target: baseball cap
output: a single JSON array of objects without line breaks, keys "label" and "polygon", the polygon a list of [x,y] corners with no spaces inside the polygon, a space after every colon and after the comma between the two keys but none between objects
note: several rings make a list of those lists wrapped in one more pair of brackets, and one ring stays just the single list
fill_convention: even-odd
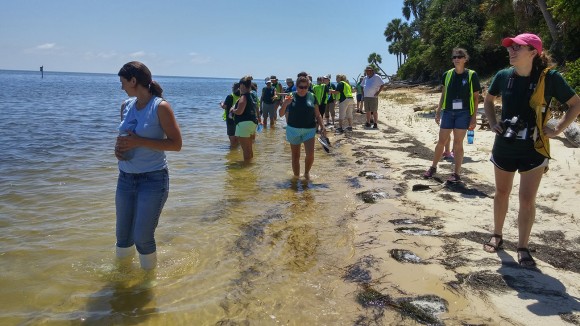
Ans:
[{"label": "baseball cap", "polygon": [[502,46],[508,47],[515,43],[519,45],[529,45],[535,48],[538,52],[538,54],[541,54],[543,49],[541,39],[537,35],[529,33],[523,33],[525,34],[520,34],[514,37],[510,37],[502,39]]},{"label": "baseball cap", "polygon": [[324,79],[329,79],[330,81],[331,77],[331,74],[328,74],[324,76]]}]

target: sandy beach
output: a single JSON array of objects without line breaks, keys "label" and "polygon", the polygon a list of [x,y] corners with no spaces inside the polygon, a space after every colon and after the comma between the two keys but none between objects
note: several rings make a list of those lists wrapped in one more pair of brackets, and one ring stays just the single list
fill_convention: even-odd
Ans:
[{"label": "sandy beach", "polygon": [[[579,221],[580,169],[580,149],[572,147],[563,135],[551,141],[553,159],[540,187],[537,200],[537,214],[530,241],[530,249],[538,265],[536,269],[524,269],[517,264],[517,220],[519,176],[515,179],[504,231],[505,249],[493,255],[482,250],[482,243],[488,240],[493,227],[493,199],[495,191],[493,165],[489,161],[494,135],[491,131],[476,128],[474,145],[465,143],[465,156],[462,168],[462,183],[446,186],[445,181],[452,171],[452,161],[440,161],[434,180],[424,180],[422,174],[430,166],[439,128],[434,119],[434,109],[440,97],[440,90],[419,86],[384,90],[379,103],[379,130],[363,128],[364,115],[355,113],[355,130],[352,134],[332,136],[331,140],[345,157],[352,157],[356,167],[348,177],[354,192],[360,197],[360,203],[353,214],[356,244],[355,263],[345,269],[345,279],[358,287],[357,298],[365,309],[359,320],[364,323],[380,320],[378,324],[399,324],[428,323],[494,325],[580,325],[580,228]],[[424,305],[433,311],[434,320],[399,316],[414,315],[403,308],[401,298],[427,296]]]}]

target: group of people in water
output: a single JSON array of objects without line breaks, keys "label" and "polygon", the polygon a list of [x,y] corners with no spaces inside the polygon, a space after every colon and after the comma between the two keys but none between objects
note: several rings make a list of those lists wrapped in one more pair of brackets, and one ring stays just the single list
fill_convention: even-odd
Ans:
[{"label": "group of people in water", "polygon": [[[549,139],[559,134],[580,115],[580,98],[555,69],[538,36],[526,33],[504,39],[501,44],[507,49],[511,67],[498,72],[493,79],[484,100],[484,110],[492,130],[496,135],[491,160],[494,165],[496,189],[494,200],[494,233],[482,248],[490,253],[503,249],[503,227],[516,170],[520,173],[518,226],[519,231],[518,260],[522,266],[536,266],[527,246],[535,216],[535,200],[543,173],[547,170],[550,157]],[[163,99],[163,91],[144,64],[134,61],[123,65],[118,74],[122,87],[130,98],[122,103],[120,110],[119,136],[115,146],[115,154],[119,162],[119,174],[115,200],[116,204],[116,254],[122,260],[134,256],[136,247],[142,269],[151,270],[156,266],[155,230],[169,191],[169,178],[165,151],[179,151],[182,146],[181,133],[170,104]],[[286,139],[291,146],[293,175],[299,178],[301,146],[305,147],[304,177],[308,179],[314,160],[314,143],[317,132],[324,140],[329,124],[334,125],[336,102],[339,109],[337,133],[352,131],[352,111],[366,112],[366,128],[378,128],[378,97],[385,84],[371,65],[365,68],[365,76],[357,80],[354,92],[345,75],[336,75],[336,84],[330,83],[330,75],[318,77],[315,84],[306,72],[299,73],[295,81],[288,77],[284,88],[275,76],[268,77],[259,97],[257,84],[251,76],[245,76],[232,86],[232,91],[221,104],[231,148],[241,147],[245,161],[251,161],[253,154],[253,141],[258,128],[275,125],[278,117],[284,117],[287,123]],[[465,49],[455,47],[450,54],[454,68],[445,72],[441,79],[443,89],[434,120],[441,127],[431,167],[422,176],[430,179],[437,171],[437,166],[453,133],[454,169],[447,182],[460,182],[463,144],[467,130],[475,127],[479,95],[481,86],[476,72],[465,67],[470,57]],[[549,107],[552,98],[568,105],[568,110],[554,128],[548,127]],[[500,121],[496,116],[494,100],[501,96],[502,108]],[[352,93],[358,94],[356,105]]]},{"label": "group of people in water", "polygon": [[[296,179],[300,174],[300,158],[302,143],[305,149],[304,176],[307,180],[314,160],[314,143],[317,132],[327,141],[326,128],[330,125],[334,126],[336,104],[338,104],[338,128],[334,129],[338,133],[353,131],[353,111],[357,107],[353,95],[353,88],[344,74],[337,74],[335,84],[330,82],[331,75],[317,77],[316,84],[307,72],[299,72],[295,81],[291,78],[286,78],[286,87],[281,85],[275,75],[266,78],[260,96],[258,96],[258,86],[251,76],[245,76],[232,86],[232,91],[220,105],[223,110],[223,118],[226,122],[226,131],[229,138],[231,148],[236,148],[239,143],[243,153],[244,161],[250,161],[253,157],[252,145],[257,131],[269,125],[274,128],[278,117],[284,117],[286,121],[286,139],[290,144],[292,156],[292,169]],[[368,89],[369,102],[366,106],[369,116],[374,113],[374,129],[378,128],[377,123],[378,96],[384,84],[381,78],[374,73],[374,68],[369,66],[364,70],[368,76],[361,78],[357,84],[361,91],[359,99],[365,98],[363,90]],[[323,121],[326,116],[326,125]]]}]

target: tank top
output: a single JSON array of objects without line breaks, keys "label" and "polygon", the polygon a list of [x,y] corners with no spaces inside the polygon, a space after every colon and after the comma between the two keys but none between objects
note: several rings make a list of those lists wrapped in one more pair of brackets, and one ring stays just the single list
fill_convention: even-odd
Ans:
[{"label": "tank top", "polygon": [[[137,109],[137,99],[133,98],[125,101],[125,105],[123,113],[123,120],[119,126],[119,130],[127,130],[126,125],[135,121],[137,122],[134,131],[138,136],[153,139],[165,139],[165,133],[160,124],[157,112],[159,103],[164,100],[162,98],[153,96],[143,109]],[[132,149],[133,153],[131,160],[118,161],[118,165],[120,170],[127,173],[143,173],[166,169],[167,163],[165,152],[145,147],[137,147]]]},{"label": "tank top", "polygon": [[287,106],[288,114],[287,123],[290,127],[299,128],[315,128],[316,126],[315,104],[317,104],[316,99],[313,93],[309,92],[303,97],[298,96],[296,92],[294,92],[292,102]]},{"label": "tank top", "polygon": [[[251,93],[245,93],[240,96],[240,98],[242,97],[246,97],[246,106],[243,113],[240,115],[235,115],[234,118],[236,124],[245,121],[252,121],[256,123],[257,123],[256,108],[256,101],[252,95]],[[239,99],[235,107],[236,107],[236,109],[239,104]]]}]

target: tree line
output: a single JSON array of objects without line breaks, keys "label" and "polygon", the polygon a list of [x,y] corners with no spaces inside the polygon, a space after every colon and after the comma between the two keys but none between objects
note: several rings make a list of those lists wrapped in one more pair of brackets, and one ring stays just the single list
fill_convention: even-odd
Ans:
[{"label": "tree line", "polygon": [[[537,34],[542,38],[544,47],[561,67],[567,66],[580,67],[580,0],[404,0],[401,18],[394,19],[388,23],[384,31],[389,53],[397,57],[397,78],[422,82],[438,80],[443,72],[453,67],[449,54],[455,46],[467,49],[471,57],[468,66],[477,71],[480,76],[489,77],[499,70],[509,65],[508,52],[500,45],[502,38],[526,32]],[[377,65],[382,61],[380,56],[373,52],[369,57],[369,63]]]}]

